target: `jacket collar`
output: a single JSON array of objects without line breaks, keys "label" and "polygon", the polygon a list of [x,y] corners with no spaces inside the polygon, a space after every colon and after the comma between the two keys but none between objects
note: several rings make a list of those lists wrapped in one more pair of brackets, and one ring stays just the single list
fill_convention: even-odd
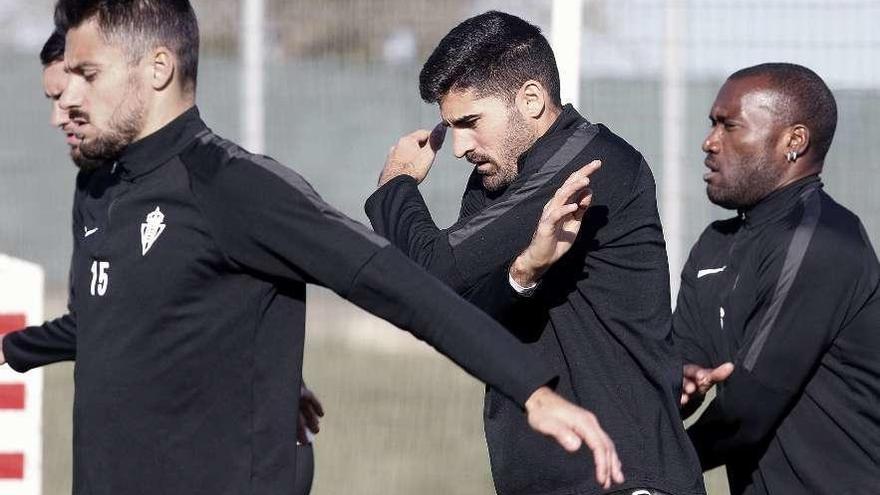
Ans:
[{"label": "jacket collar", "polygon": [[129,145],[123,152],[114,165],[123,179],[131,180],[150,172],[167,162],[174,156],[178,154],[195,139],[210,131],[201,119],[197,107],[193,106],[157,131]]},{"label": "jacket collar", "polygon": [[522,154],[518,160],[520,175],[530,175],[540,169],[547,157],[547,152],[551,153],[556,150],[565,139],[577,128],[583,124],[589,125],[588,121],[578,113],[571,104],[565,104],[554,122],[543,135],[538,138],[533,145]]},{"label": "jacket collar", "polygon": [[757,226],[784,216],[800,203],[800,199],[807,194],[824,187],[818,174],[805,177],[774,191],[752,207],[739,210],[740,216],[746,226],[751,227]]}]

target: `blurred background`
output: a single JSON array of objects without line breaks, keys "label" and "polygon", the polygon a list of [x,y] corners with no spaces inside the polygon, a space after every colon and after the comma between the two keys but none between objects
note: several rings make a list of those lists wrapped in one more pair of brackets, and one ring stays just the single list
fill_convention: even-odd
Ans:
[{"label": "blurred background", "polygon": [[[673,289],[687,250],[708,222],[731,214],[710,205],[704,195],[701,143],[708,129],[707,112],[725,76],[742,67],[768,61],[796,62],[816,70],[833,88],[839,104],[839,125],[823,176],[829,193],[860,216],[874,242],[880,239],[880,198],[875,191],[880,163],[880,65],[880,0],[396,0],[193,0],[203,30],[198,101],[204,119],[219,134],[271,156],[304,175],[329,202],[364,223],[363,203],[373,190],[388,147],[401,135],[438,122],[438,109],[419,100],[417,78],[421,65],[441,37],[463,19],[493,8],[510,12],[541,26],[554,45],[563,74],[564,100],[572,101],[590,121],[604,123],[643,152],[654,171],[670,255]],[[310,287],[304,378],[328,411],[316,443],[317,469],[313,494],[493,494],[481,422],[482,386],[414,339],[365,314],[323,289]],[[70,211],[75,170],[69,162],[61,134],[48,126],[49,105],[42,94],[38,51],[51,31],[52,0],[0,0],[0,80],[9,119],[0,122],[0,252],[38,263],[46,269],[47,318],[63,313],[70,246]],[[70,421],[72,365],[62,364],[47,368],[44,398],[44,494],[70,493]],[[444,150],[422,189],[439,225],[452,224],[469,167]],[[710,494],[727,494],[722,471],[709,476]]]}]

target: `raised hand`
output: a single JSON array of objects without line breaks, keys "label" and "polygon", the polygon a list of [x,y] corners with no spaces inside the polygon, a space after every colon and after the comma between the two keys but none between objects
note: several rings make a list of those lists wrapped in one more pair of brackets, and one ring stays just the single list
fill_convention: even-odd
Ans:
[{"label": "raised hand", "polygon": [[400,175],[408,175],[416,179],[419,184],[425,179],[434,161],[437,152],[442,146],[446,132],[445,124],[440,123],[431,131],[420,129],[400,138],[396,144],[390,148],[387,158],[378,182],[380,187],[390,180]]},{"label": "raised hand", "polygon": [[572,173],[544,206],[542,215],[530,244],[514,261],[510,269],[510,275],[518,284],[524,287],[533,286],[550,266],[561,258],[572,246],[580,229],[584,215],[592,200],[592,193],[588,187],[590,183],[589,176],[602,166],[599,160],[594,161]]}]

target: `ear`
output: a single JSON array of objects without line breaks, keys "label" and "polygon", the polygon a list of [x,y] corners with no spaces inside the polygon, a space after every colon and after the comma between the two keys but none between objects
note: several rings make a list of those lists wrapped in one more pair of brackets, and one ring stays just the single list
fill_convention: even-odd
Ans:
[{"label": "ear", "polygon": [[799,156],[803,156],[808,150],[810,142],[810,133],[808,128],[801,124],[797,124],[788,129],[784,142],[785,148],[785,152],[794,151]]},{"label": "ear", "polygon": [[166,88],[173,81],[176,67],[176,59],[170,50],[164,46],[160,46],[153,50],[150,55],[148,60],[149,80],[152,87],[155,91],[160,91]]},{"label": "ear", "polygon": [[523,116],[527,118],[538,119],[543,114],[547,104],[547,93],[540,82],[533,80],[527,80],[520,88],[516,95],[515,102],[518,109]]}]

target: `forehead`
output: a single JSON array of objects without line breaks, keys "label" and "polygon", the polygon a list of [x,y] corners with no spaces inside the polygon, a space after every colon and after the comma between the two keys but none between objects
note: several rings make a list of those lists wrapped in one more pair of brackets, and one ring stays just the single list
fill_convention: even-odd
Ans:
[{"label": "forehead", "polygon": [[780,111],[782,95],[772,87],[771,83],[767,79],[757,76],[752,76],[726,81],[719,91],[712,108],[712,114],[747,114],[751,115],[762,114],[772,114]]},{"label": "forehead", "polygon": [[43,69],[42,79],[44,92],[49,96],[56,96],[62,93],[67,83],[67,75],[64,70],[64,62],[59,60],[59,61],[52,62]]},{"label": "forehead", "polygon": [[506,115],[508,110],[508,105],[504,100],[499,97],[491,95],[485,96],[479,96],[473,89],[461,91],[451,91],[444,96],[440,102],[440,111],[442,119],[447,123],[453,122],[458,119],[473,115],[488,116],[497,115]]},{"label": "forehead", "polygon": [[121,47],[107,42],[100,29],[96,17],[92,17],[76,27],[68,30],[66,38],[65,51],[65,62],[68,68],[75,68],[83,64],[108,65],[123,59],[124,54]]}]

